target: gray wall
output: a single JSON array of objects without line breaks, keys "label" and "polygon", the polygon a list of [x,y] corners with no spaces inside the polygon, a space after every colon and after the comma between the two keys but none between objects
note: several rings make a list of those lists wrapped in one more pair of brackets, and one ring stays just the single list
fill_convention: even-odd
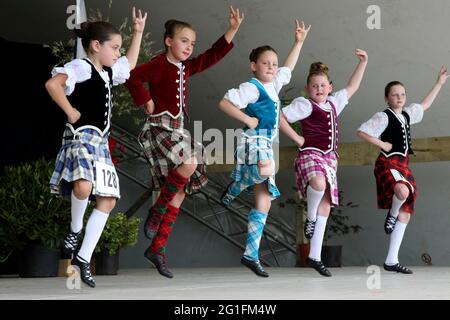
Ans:
[{"label": "gray wall", "polygon": [[[293,19],[303,18],[312,28],[291,81],[295,88],[289,95],[294,96],[303,88],[310,63],[319,60],[329,64],[332,78],[337,89],[345,85],[357,62],[353,52],[357,46],[369,52],[369,63],[362,86],[340,118],[341,142],[356,141],[355,131],[359,124],[384,107],[383,88],[390,80],[400,80],[406,84],[409,102],[420,102],[435,81],[437,72],[442,64],[450,65],[450,44],[446,39],[450,2],[445,0],[423,1],[414,0],[382,1],[346,0],[320,0],[310,1],[286,0],[279,2],[265,0],[231,1],[219,1],[189,0],[189,9],[178,0],[137,0],[132,3],[150,12],[147,30],[152,33],[156,49],[162,49],[163,22],[171,17],[192,22],[197,29],[197,54],[205,49],[225,31],[227,24],[227,8],[231,3],[245,12],[246,18],[235,40],[236,47],[221,63],[209,70],[191,79],[188,104],[192,119],[203,119],[203,128],[232,128],[240,126],[236,121],[223,117],[216,107],[224,92],[251,77],[247,59],[250,49],[268,43],[278,50],[280,62],[284,59],[293,42]],[[417,212],[407,230],[400,256],[405,264],[421,264],[420,255],[424,252],[430,253],[436,265],[448,265],[450,261],[447,245],[450,241],[448,226],[450,175],[448,161],[412,165],[417,178],[420,195],[416,206]],[[365,228],[360,235],[344,237],[344,261],[345,265],[361,265],[383,262],[388,242],[382,228],[385,213],[376,210],[375,185],[371,167],[340,167],[339,172],[340,185],[347,200],[355,202],[360,206],[349,213],[353,220]],[[39,43],[49,43],[55,40],[69,38],[72,34],[65,28],[66,8],[71,1],[3,1],[0,5],[0,36],[12,41]],[[188,218],[181,215],[169,245],[170,258],[176,266],[236,265],[241,252],[218,238],[216,242],[206,241],[210,232]],[[447,105],[450,99],[447,83],[420,125],[413,127],[414,138],[450,135],[450,109]],[[144,240],[135,247],[124,251],[122,255],[124,267],[144,266],[142,255]],[[367,7],[375,3],[381,7],[381,30],[370,30],[366,27]],[[114,0],[110,21],[119,24],[124,16],[129,16],[130,2]],[[124,197],[119,205],[119,209],[132,199],[137,192],[122,178]],[[291,172],[282,172],[284,178],[278,180],[282,191],[291,190]],[[86,1],[87,7],[105,7],[106,1]],[[282,145],[291,144],[286,138],[282,137]],[[202,247],[201,253],[192,249]]]}]

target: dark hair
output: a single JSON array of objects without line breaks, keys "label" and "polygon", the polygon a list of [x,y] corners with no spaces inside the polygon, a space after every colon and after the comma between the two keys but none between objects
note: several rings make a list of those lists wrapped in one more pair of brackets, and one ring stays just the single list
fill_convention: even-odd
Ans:
[{"label": "dark hair", "polygon": [[328,66],[321,62],[315,62],[311,64],[308,77],[307,78],[307,83],[309,84],[312,77],[315,76],[325,76],[331,84],[331,81],[328,72],[329,70]]},{"label": "dark hair", "polygon": [[80,29],[74,29],[75,34],[80,38],[84,49],[87,53],[89,50],[90,42],[97,39],[101,44],[106,41],[110,40],[112,35],[119,34],[120,36],[120,31],[110,23],[103,21],[97,21],[95,22],[85,22],[81,24]]},{"label": "dark hair", "polygon": [[164,23],[165,30],[163,40],[164,42],[166,53],[168,49],[165,43],[166,38],[173,38],[176,32],[184,28],[188,28],[194,31],[196,31],[195,30],[192,25],[186,22],[172,19],[169,20]]},{"label": "dark hair", "polygon": [[389,94],[392,87],[397,85],[401,85],[402,87],[406,87],[399,81],[392,81],[388,83],[385,88],[385,97],[387,98]]},{"label": "dark hair", "polygon": [[250,62],[254,62],[256,63],[258,59],[263,53],[267,51],[271,51],[277,54],[277,52],[271,47],[267,45],[265,45],[256,48],[252,50],[249,56],[249,58]]}]

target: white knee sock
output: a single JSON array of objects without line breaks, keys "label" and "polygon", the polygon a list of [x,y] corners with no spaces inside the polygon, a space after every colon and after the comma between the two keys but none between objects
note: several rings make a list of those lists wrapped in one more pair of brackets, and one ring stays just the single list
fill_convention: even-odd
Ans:
[{"label": "white knee sock", "polygon": [[314,189],[309,185],[308,184],[307,191],[307,212],[308,220],[312,221],[316,221],[317,213],[318,208],[321,200],[322,199],[325,192],[324,190],[322,191],[318,191]]},{"label": "white knee sock", "polygon": [[385,263],[388,265],[394,265],[398,263],[398,254],[402,241],[407,224],[399,221],[397,221],[394,229],[390,236],[389,250],[388,253]]},{"label": "white knee sock", "polygon": [[316,222],[313,236],[310,241],[310,249],[309,258],[313,260],[320,261],[321,261],[321,252],[323,239],[326,227],[328,217],[326,217],[319,215],[318,214]]},{"label": "white knee sock", "polygon": [[396,217],[399,215],[399,211],[401,207],[406,200],[407,199],[402,200],[398,199],[396,195],[394,193],[392,201],[392,206],[390,211],[390,215],[394,217]]},{"label": "white knee sock", "polygon": [[81,200],[77,198],[76,197],[72,190],[71,199],[71,229],[72,231],[77,233],[81,231],[83,226],[83,219],[86,208],[88,204],[89,197],[86,198]]},{"label": "white knee sock", "polygon": [[101,236],[103,230],[108,218],[109,214],[100,211],[96,209],[94,209],[90,216],[86,226],[86,229],[82,245],[80,250],[77,255],[86,261],[90,262],[93,252]]}]

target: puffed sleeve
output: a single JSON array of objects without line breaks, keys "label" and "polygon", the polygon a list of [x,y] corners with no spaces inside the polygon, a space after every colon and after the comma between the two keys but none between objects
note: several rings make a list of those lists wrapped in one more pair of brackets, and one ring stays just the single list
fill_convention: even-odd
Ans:
[{"label": "puffed sleeve", "polygon": [[409,107],[404,108],[404,111],[409,115],[410,119],[410,123],[411,125],[416,124],[422,121],[424,113],[424,110],[421,104],[413,103],[408,106]]},{"label": "puffed sleeve", "polygon": [[279,68],[276,76],[274,80],[274,86],[276,90],[277,93],[279,93],[283,86],[289,83],[291,79],[291,70],[287,67],[282,67],[280,68]]},{"label": "puffed sleeve", "polygon": [[361,131],[373,137],[378,138],[379,138],[386,128],[387,128],[389,120],[388,117],[385,112],[378,112],[367,121],[362,124],[358,129],[358,131]]},{"label": "puffed sleeve", "polygon": [[293,100],[290,104],[282,109],[282,111],[286,118],[289,123],[293,123],[300,120],[304,119],[310,116],[312,112],[312,107],[311,102],[307,99],[303,97],[298,97]]},{"label": "puffed sleeve", "polygon": [[259,92],[256,86],[249,82],[245,82],[240,85],[238,89],[232,89],[228,90],[224,97],[224,99],[228,100],[235,106],[240,109],[246,108],[248,104],[254,103],[258,100],[259,96]]},{"label": "puffed sleeve", "polygon": [[112,73],[113,85],[116,85],[124,83],[129,79],[130,75],[130,68],[128,60],[126,56],[121,56],[112,67]]},{"label": "puffed sleeve", "polygon": [[58,74],[66,74],[67,78],[64,89],[66,95],[70,95],[73,91],[76,83],[80,83],[85,81],[91,78],[91,66],[85,61],[81,59],[76,59],[67,63],[62,67],[56,67],[51,71],[52,77]]},{"label": "puffed sleeve", "polygon": [[337,115],[339,115],[344,109],[347,106],[348,102],[348,96],[347,91],[344,87],[344,89],[334,92],[333,94],[329,96],[329,99],[332,101],[336,108]]}]

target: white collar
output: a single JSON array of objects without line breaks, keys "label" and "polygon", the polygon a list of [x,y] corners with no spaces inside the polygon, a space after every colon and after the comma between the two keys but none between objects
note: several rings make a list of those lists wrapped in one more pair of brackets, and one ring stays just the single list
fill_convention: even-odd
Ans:
[{"label": "white collar", "polygon": [[166,58],[168,62],[176,66],[180,69],[184,67],[181,61],[179,62],[175,62],[169,59],[169,58],[166,54]]}]

